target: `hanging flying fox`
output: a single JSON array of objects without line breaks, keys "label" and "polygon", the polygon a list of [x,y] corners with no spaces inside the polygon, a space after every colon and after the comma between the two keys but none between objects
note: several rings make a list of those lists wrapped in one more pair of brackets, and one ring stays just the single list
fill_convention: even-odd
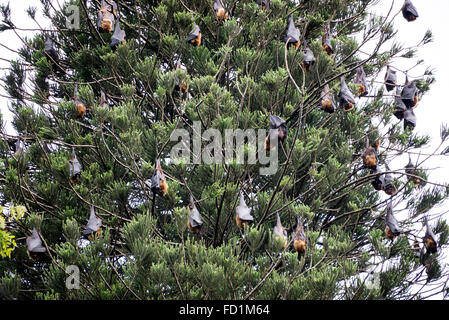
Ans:
[{"label": "hanging flying fox", "polygon": [[401,91],[399,87],[398,87],[396,91],[396,93],[394,105],[394,111],[393,113],[396,118],[400,120],[401,120],[404,118],[405,112],[407,109],[406,105],[404,103],[401,98]]},{"label": "hanging flying fox", "polygon": [[117,15],[117,4],[112,0],[102,0],[101,4],[101,8],[99,11],[98,16],[97,27],[100,33],[108,33],[112,32],[114,24],[115,24],[115,18]]},{"label": "hanging flying fox", "polygon": [[429,225],[427,219],[427,217],[424,217],[425,224],[426,228],[426,232],[424,237],[423,238],[424,247],[425,247],[428,252],[432,253],[436,253],[438,249],[438,245],[437,242],[436,237]]},{"label": "hanging flying fox", "polygon": [[70,182],[74,184],[78,183],[79,178],[81,175],[82,167],[76,156],[75,150],[73,146],[72,148],[72,152],[71,159],[67,161],[69,165],[69,174]]},{"label": "hanging flying fox", "polygon": [[402,13],[404,18],[409,22],[415,21],[417,17],[419,17],[416,7],[414,6],[410,0],[405,0],[403,5],[402,8]]},{"label": "hanging flying fox", "polygon": [[126,42],[125,38],[126,34],[125,31],[120,28],[120,23],[118,18],[117,20],[114,32],[111,38],[111,40],[110,47],[114,52],[121,43],[123,45],[127,43]]},{"label": "hanging flying fox", "polygon": [[[6,141],[8,145],[9,149],[14,156],[16,152],[17,153],[18,150],[22,150],[21,139],[19,136],[17,139],[12,138],[10,139],[5,138],[4,141]],[[19,141],[20,139],[20,143]]]},{"label": "hanging flying fox", "polygon": [[407,108],[411,108],[415,107],[418,103],[418,89],[417,89],[415,81],[410,82],[407,76],[406,81],[401,94],[401,99]]},{"label": "hanging flying fox", "polygon": [[219,21],[226,20],[229,18],[229,14],[224,7],[224,6],[221,0],[215,0],[213,8],[215,13],[215,19]]},{"label": "hanging flying fox", "polygon": [[359,97],[366,96],[368,93],[366,79],[366,75],[364,70],[362,66],[361,65],[358,69],[357,67],[356,80],[355,82],[358,86],[358,91]]},{"label": "hanging flying fox", "polygon": [[201,229],[203,222],[201,218],[200,214],[194,203],[194,200],[192,194],[190,197],[190,201],[189,205],[190,213],[189,218],[187,224],[189,230],[194,233],[199,233]]},{"label": "hanging flying fox", "polygon": [[43,245],[43,243],[35,227],[34,227],[32,231],[32,234],[26,238],[27,252],[29,257],[33,260],[37,260],[41,258],[46,251],[46,249]]},{"label": "hanging flying fox", "polygon": [[277,221],[273,231],[273,237],[281,239],[283,242],[283,246],[284,250],[287,246],[288,242],[288,236],[287,231],[282,225],[280,218],[279,213],[276,213]]},{"label": "hanging flying fox", "polygon": [[92,240],[92,238],[98,238],[101,232],[101,229],[102,223],[101,219],[96,216],[94,207],[94,203],[92,201],[90,208],[90,216],[84,231],[83,232],[83,236],[89,240]]},{"label": "hanging flying fox", "polygon": [[413,109],[407,109],[404,113],[404,130],[408,130],[406,129],[408,128],[413,131],[416,126],[416,116],[414,113]]},{"label": "hanging flying fox", "polygon": [[156,164],[156,168],[153,175],[151,179],[151,189],[153,193],[158,194],[162,196],[165,196],[168,191],[168,185],[166,181],[165,176],[160,163],[160,159],[157,159]]},{"label": "hanging flying fox", "polygon": [[[188,89],[188,85],[186,81],[184,80],[180,80],[182,81],[178,81],[175,86],[175,90],[181,91],[183,93],[187,93]],[[177,70],[182,70],[180,61],[178,61],[177,66]]]},{"label": "hanging flying fox", "polygon": [[260,5],[263,9],[269,10],[270,6],[270,0],[256,0],[256,4]]},{"label": "hanging flying fox", "polygon": [[376,171],[377,167],[377,154],[376,149],[372,146],[369,145],[369,140],[367,136],[366,139],[366,147],[363,153],[362,154],[362,159],[365,167],[371,170]]},{"label": "hanging flying fox", "polygon": [[331,114],[335,112],[335,104],[333,96],[330,93],[329,85],[327,84],[326,84],[323,89],[321,96],[321,106],[322,110],[326,112]]},{"label": "hanging flying fox", "polygon": [[390,200],[387,206],[386,212],[386,216],[385,220],[386,222],[385,233],[386,237],[390,240],[394,240],[394,238],[398,236],[402,231],[396,219],[393,215],[392,201]]},{"label": "hanging flying fox", "polygon": [[46,37],[45,46],[45,53],[47,57],[52,65],[58,62],[59,58],[58,54],[55,48],[54,43],[50,37],[48,36]]},{"label": "hanging flying fox", "polygon": [[78,92],[78,86],[76,83],[74,91],[74,100],[73,100],[76,107],[77,112],[77,116],[80,118],[84,118],[85,114],[87,109],[84,103],[79,99]]},{"label": "hanging flying fox", "polygon": [[21,138],[19,136],[14,146],[13,151],[14,149],[14,154],[13,154],[16,158],[22,155],[24,148],[24,144]]},{"label": "hanging flying fox", "polygon": [[297,216],[297,223],[295,232],[294,237],[294,248],[295,250],[298,254],[298,260],[299,260],[301,256],[306,250],[306,237],[302,223],[299,216],[298,218]]},{"label": "hanging flying fox", "polygon": [[343,75],[341,78],[341,88],[339,94],[339,101],[340,105],[345,112],[352,110],[355,104],[355,100],[345,81],[345,77]]},{"label": "hanging flying fox", "polygon": [[[286,125],[286,122],[281,118],[277,116],[270,115],[270,131],[272,130],[276,130],[274,133],[275,137],[277,136],[279,142],[283,143],[287,137],[288,129]],[[269,151],[274,147],[270,145],[270,138],[271,134],[266,137],[265,142],[265,146],[264,146],[266,151]]]},{"label": "hanging flying fox", "polygon": [[[394,179],[393,178],[391,174],[389,173],[385,173],[384,178],[384,180],[383,189],[386,194],[391,196],[395,194],[396,194],[397,190],[393,183],[392,183]],[[386,170],[387,172],[390,171],[391,171],[388,165],[389,164],[385,164]]]},{"label": "hanging flying fox", "polygon": [[376,171],[376,175],[374,179],[371,183],[375,190],[378,191],[382,191],[384,187],[385,183],[383,174],[379,167],[377,167]]},{"label": "hanging flying fox", "polygon": [[188,36],[186,41],[196,47],[201,45],[201,39],[202,35],[199,26],[195,23],[194,22],[193,28],[190,32]]},{"label": "hanging flying fox", "polygon": [[384,79],[385,85],[388,92],[392,91],[396,86],[397,78],[396,71],[395,71],[390,68],[390,66],[387,66],[387,70]]},{"label": "hanging flying fox", "polygon": [[239,204],[236,208],[236,213],[235,217],[237,226],[241,229],[241,228],[246,227],[254,220],[253,216],[250,214],[251,210],[246,204],[244,198],[243,192],[240,192],[240,197]]},{"label": "hanging flying fox", "polygon": [[313,65],[315,64],[316,60],[316,59],[312,50],[309,48],[306,40],[304,40],[304,44],[303,53],[304,56],[302,64],[306,71],[308,72]]},{"label": "hanging flying fox", "polygon": [[405,167],[405,172],[408,176],[407,177],[408,181],[412,181],[415,185],[419,185],[420,181],[421,181],[420,178],[416,177],[413,176],[416,175],[416,171],[417,169],[414,164],[413,164],[411,159],[411,155],[409,153],[409,162]]},{"label": "hanging flying fox", "polygon": [[283,42],[286,43],[287,41],[287,49],[292,45],[294,45],[298,49],[301,43],[300,38],[302,37],[298,28],[296,28],[292,15],[289,16],[289,21],[287,31],[283,38]]},{"label": "hanging flying fox", "polygon": [[330,56],[331,56],[334,54],[334,50],[331,43],[331,39],[332,39],[329,28],[328,28],[325,34],[323,35],[322,40],[322,46],[324,51]]},{"label": "hanging flying fox", "polygon": [[103,90],[101,90],[100,93],[100,107],[105,108],[109,107],[108,102],[107,104],[106,96]]}]

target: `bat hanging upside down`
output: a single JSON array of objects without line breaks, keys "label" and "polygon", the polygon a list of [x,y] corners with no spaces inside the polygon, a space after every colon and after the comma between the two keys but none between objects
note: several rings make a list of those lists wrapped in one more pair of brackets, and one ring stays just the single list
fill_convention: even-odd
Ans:
[{"label": "bat hanging upside down", "polygon": [[323,89],[321,96],[321,106],[322,110],[326,112],[331,114],[335,112],[335,104],[333,99],[330,93],[329,85],[327,84],[326,84]]},{"label": "bat hanging upside down", "polygon": [[293,243],[295,251],[298,253],[298,259],[300,259],[301,255],[305,253],[306,249],[306,237],[302,223],[299,217],[297,217],[297,223],[296,230],[294,236],[294,243]]},{"label": "bat hanging upside down", "polygon": [[112,32],[113,28],[113,24],[111,20],[106,18],[104,18],[101,22],[101,29],[108,33]]},{"label": "bat hanging upside down", "polygon": [[269,152],[271,150],[276,146],[272,146],[270,142],[271,134],[273,134],[274,139],[275,138],[277,137],[278,141],[279,142],[283,143],[287,137],[288,131],[288,127],[287,129],[286,123],[283,119],[277,116],[270,115],[270,130],[274,130],[273,133],[269,132],[271,133],[266,137],[264,146],[265,150]]},{"label": "bat hanging upside down", "polygon": [[366,148],[363,153],[362,156],[363,162],[365,166],[366,167],[373,170],[376,170],[377,166],[377,158],[376,149],[373,147],[369,145],[369,141],[367,136],[366,138]]},{"label": "bat hanging upside down", "polygon": [[190,202],[189,205],[190,213],[189,218],[187,224],[189,230],[193,233],[198,233],[201,231],[201,227],[203,223],[199,212],[194,202],[193,196],[191,194],[190,198]]},{"label": "bat hanging upside down", "polygon": [[77,115],[79,118],[84,118],[85,116],[86,109],[85,105],[81,103],[77,103],[76,105]]},{"label": "bat hanging upside down", "polygon": [[437,251],[437,246],[438,248],[436,237],[429,225],[427,219],[427,217],[424,217],[425,224],[426,228],[426,232],[424,237],[423,238],[423,242],[425,249],[431,253],[436,253]]},{"label": "bat hanging upside down", "polygon": [[351,92],[347,86],[344,76],[342,76],[341,79],[341,88],[339,93],[339,97],[341,108],[342,106],[343,111],[349,111],[353,109],[355,104],[355,100]]},{"label": "bat hanging upside down", "polygon": [[246,204],[244,198],[243,192],[240,192],[240,199],[239,204],[236,208],[236,213],[235,217],[237,226],[241,229],[248,226],[254,219],[251,214],[250,215],[251,210]]},{"label": "bat hanging upside down", "polygon": [[385,220],[386,223],[385,232],[386,237],[390,240],[394,240],[394,238],[398,236],[402,232],[397,220],[396,219],[393,214],[393,212],[392,201],[390,200],[387,206],[387,212]]},{"label": "bat hanging upside down", "polygon": [[165,196],[167,194],[168,190],[168,185],[166,181],[164,173],[161,166],[160,159],[157,159],[156,164],[156,169],[151,179],[151,186],[152,192]]},{"label": "bat hanging upside down", "polygon": [[74,99],[73,101],[76,107],[77,115],[80,118],[84,118],[86,111],[86,107],[84,103],[79,99],[78,92],[78,86],[76,83],[74,91]]},{"label": "bat hanging upside down", "polygon": [[229,15],[229,14],[225,9],[221,0],[215,0],[214,4],[214,8],[215,16],[218,21],[220,21],[228,19]]}]

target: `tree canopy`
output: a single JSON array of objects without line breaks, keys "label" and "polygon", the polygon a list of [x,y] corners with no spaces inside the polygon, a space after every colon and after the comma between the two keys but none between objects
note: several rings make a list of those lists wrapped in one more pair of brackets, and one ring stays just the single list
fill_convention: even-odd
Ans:
[{"label": "tree canopy", "polygon": [[[417,59],[415,50],[433,40],[429,30],[416,47],[404,47],[397,42],[394,20],[405,19],[419,24],[418,10],[407,0],[399,13],[390,9],[385,17],[375,13],[376,0],[265,1],[241,0],[83,0],[57,1],[41,0],[42,7],[27,10],[28,19],[36,19],[36,11],[42,9],[50,28],[39,27],[23,44],[2,80],[7,93],[15,132],[1,132],[0,203],[5,207],[0,215],[0,241],[12,248],[0,261],[0,297],[6,299],[422,299],[437,293],[448,294],[444,282],[448,273],[440,252],[448,243],[449,228],[443,216],[431,213],[431,209],[448,198],[448,187],[428,180],[427,160],[448,149],[420,155],[430,138],[414,129],[418,120],[413,112],[434,81],[430,68],[423,74],[398,68],[394,63],[402,59]],[[241,147],[246,160],[256,150],[277,155],[278,166],[273,174],[260,174],[267,165],[261,161],[206,161],[212,153],[222,160],[226,151],[224,139],[219,143],[205,133],[214,128],[224,138],[227,130],[265,130],[263,139],[256,142],[245,136],[231,152]],[[19,28],[8,5],[1,5],[1,33]],[[174,150],[181,140],[170,138],[176,129],[187,134],[180,142],[188,149],[188,158],[176,158]],[[74,289],[67,284],[73,265],[79,272],[79,287]],[[448,141],[449,129],[442,125],[440,148]],[[12,216],[20,205],[20,217]]]}]

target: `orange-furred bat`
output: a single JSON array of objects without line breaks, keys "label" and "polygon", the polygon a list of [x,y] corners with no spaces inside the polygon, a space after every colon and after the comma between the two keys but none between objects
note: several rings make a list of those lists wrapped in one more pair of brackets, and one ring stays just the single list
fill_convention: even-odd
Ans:
[{"label": "orange-furred bat", "polygon": [[189,230],[194,233],[199,233],[201,229],[203,222],[202,220],[199,212],[195,205],[194,200],[192,194],[190,197],[190,201],[189,205],[190,213],[189,218],[187,224]]},{"label": "orange-furred bat", "polygon": [[115,24],[115,19],[117,15],[117,4],[112,0],[102,0],[101,5],[101,9],[99,10],[97,23],[97,27],[100,33],[107,33],[112,32],[114,24]]},{"label": "orange-furred bat", "polygon": [[341,78],[341,88],[339,94],[339,99],[340,105],[344,111],[348,111],[352,110],[355,104],[355,100],[345,81],[345,79],[343,75]]},{"label": "orange-furred bat", "polygon": [[214,9],[216,20],[220,21],[225,20],[226,20],[229,18],[229,14],[224,7],[222,1],[220,0],[215,0],[214,5]]},{"label": "orange-furred bat", "polygon": [[288,242],[288,236],[287,231],[282,225],[280,218],[279,213],[276,213],[277,221],[273,231],[273,237],[281,239],[283,242],[283,246],[284,250],[287,246]]},{"label": "orange-furred bat", "polygon": [[[287,137],[288,131],[285,120],[277,116],[271,115],[270,116],[270,131],[274,130],[273,134],[278,138],[278,142],[279,142],[283,143]],[[269,151],[275,147],[270,145],[270,135],[268,135],[265,140],[265,144],[264,146],[266,151]]]},{"label": "orange-furred bat", "polygon": [[29,256],[32,260],[37,260],[46,252],[46,248],[43,245],[42,239],[40,237],[38,233],[36,228],[34,227],[32,231],[32,234],[26,238],[27,252]]},{"label": "orange-furred bat", "polygon": [[407,177],[408,181],[412,181],[415,185],[419,185],[420,181],[421,181],[420,178],[412,176],[415,175],[416,175],[416,170],[417,170],[416,166],[412,163],[411,156],[409,153],[409,162],[405,167],[405,172],[408,176]]},{"label": "orange-furred bat", "polygon": [[367,136],[366,139],[366,147],[363,153],[362,154],[362,159],[365,166],[365,167],[374,171],[376,170],[377,166],[377,153],[375,148],[369,145],[369,140]]},{"label": "orange-furred bat", "polygon": [[297,216],[297,223],[295,232],[294,237],[294,243],[293,243],[295,251],[298,253],[298,258],[299,260],[301,256],[306,250],[306,237],[302,223],[299,216],[298,218]]},{"label": "orange-furred bat", "polygon": [[438,249],[438,245],[437,242],[436,237],[429,225],[427,219],[427,217],[424,217],[424,220],[426,228],[426,232],[424,237],[423,238],[423,242],[424,246],[428,252],[432,253],[436,253]]},{"label": "orange-furred bat", "polygon": [[98,238],[101,232],[101,229],[102,223],[101,219],[96,216],[93,201],[92,202],[90,208],[90,216],[87,224],[84,231],[83,232],[83,236],[89,240],[92,240],[92,237],[97,238]]},{"label": "orange-furred bat", "polygon": [[270,140],[270,136],[268,135],[265,140],[264,147],[264,148],[266,151],[270,151],[272,149],[271,147]]},{"label": "orange-furred bat", "polygon": [[332,39],[329,28],[328,28],[325,34],[324,34],[322,38],[322,42],[323,50],[330,56],[334,54],[334,50],[331,43],[331,39]]},{"label": "orange-furred bat", "polygon": [[334,99],[330,92],[329,86],[330,85],[326,84],[323,89],[321,96],[321,100],[320,101],[321,105],[321,109],[326,112],[331,114],[335,112],[335,104]]},{"label": "orange-furred bat", "polygon": [[196,47],[201,45],[201,41],[202,35],[199,27],[195,22],[193,28],[190,32],[188,36],[186,41]]},{"label": "orange-furred bat", "polygon": [[288,28],[286,33],[283,38],[283,42],[286,43],[287,41],[287,49],[292,45],[294,45],[298,49],[301,43],[300,40],[301,36],[300,32],[298,28],[296,28],[292,15],[290,15],[289,18]]},{"label": "orange-furred bat", "polygon": [[402,231],[397,220],[396,219],[393,215],[392,201],[390,200],[387,206],[386,212],[386,216],[385,220],[386,222],[385,233],[386,237],[390,240],[394,240],[394,238],[398,236]]},{"label": "orange-furred bat", "polygon": [[156,164],[156,168],[154,173],[151,179],[151,189],[153,193],[159,194],[163,196],[165,196],[168,191],[168,185],[167,183],[161,166],[160,159],[157,159]]},{"label": "orange-furred bat", "polygon": [[235,217],[237,226],[241,229],[241,228],[246,227],[254,220],[253,216],[250,214],[251,210],[246,204],[244,198],[243,192],[241,191],[240,190],[240,195],[239,204],[236,208],[236,213]]},{"label": "orange-furred bat", "polygon": [[76,83],[74,91],[74,100],[73,100],[76,107],[77,112],[77,116],[80,118],[84,118],[85,114],[85,113],[87,109],[84,103],[79,99],[78,92],[78,86]]},{"label": "orange-furred bat", "polygon": [[404,18],[409,22],[415,21],[417,17],[419,17],[416,7],[414,6],[410,0],[405,0],[403,5],[402,8],[402,13]]},{"label": "orange-furred bat", "polygon": [[[188,82],[187,84],[186,80],[181,80],[176,83],[175,89],[181,91],[183,93],[187,93],[188,89]],[[177,70],[182,70],[180,60],[177,64]]]},{"label": "orange-furred bat", "polygon": [[366,96],[368,93],[367,87],[366,76],[365,72],[362,66],[360,66],[357,70],[356,76],[356,80],[355,82],[358,86],[358,91],[359,97]]}]

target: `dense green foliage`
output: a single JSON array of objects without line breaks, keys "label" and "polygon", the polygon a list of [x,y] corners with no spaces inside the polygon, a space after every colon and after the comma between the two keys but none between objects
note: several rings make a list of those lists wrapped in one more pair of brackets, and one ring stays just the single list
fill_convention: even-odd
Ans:
[{"label": "dense green foliage", "polygon": [[[446,271],[436,255],[426,256],[426,263],[411,250],[424,214],[447,198],[449,189],[428,182],[425,169],[416,173],[423,178],[418,187],[409,182],[402,168],[393,168],[397,193],[392,198],[396,204],[406,205],[407,218],[397,218],[407,232],[390,241],[384,237],[386,196],[372,189],[373,174],[363,166],[361,158],[367,135],[372,143],[380,139],[379,161],[382,165],[403,154],[426,145],[429,139],[393,120],[393,98],[378,81],[387,66],[403,55],[412,59],[414,53],[395,44],[383,52],[379,47],[396,36],[391,17],[378,17],[370,12],[371,0],[281,1],[272,0],[268,11],[251,0],[223,0],[227,8],[233,7],[232,16],[226,21],[215,21],[212,0],[119,0],[120,24],[126,32],[126,43],[113,52],[109,45],[111,34],[97,32],[96,25],[100,1],[65,1],[80,7],[80,30],[67,30],[65,15],[49,1],[41,0],[55,32],[49,33],[59,52],[58,65],[52,64],[44,53],[45,33],[41,31],[26,42],[4,79],[14,115],[13,124],[25,145],[24,152],[14,156],[7,142],[14,136],[5,134],[0,149],[4,162],[0,168],[0,194],[3,204],[16,203],[27,207],[26,217],[10,229],[18,245],[9,258],[0,259],[0,296],[4,298],[38,299],[412,299],[411,285],[419,281],[439,281]],[[192,135],[193,121],[200,121],[203,132],[208,128],[225,129],[268,129],[270,113],[287,120],[288,138],[279,148],[279,168],[275,175],[259,175],[260,164],[193,164],[171,161],[170,149],[178,142],[168,139],[175,128],[184,128]],[[362,64],[369,82],[370,96],[356,99],[355,109],[344,113],[339,106],[331,115],[320,110],[319,97],[326,82],[337,102],[341,75],[345,76],[349,88],[356,94],[355,73]],[[307,73],[302,66],[303,55],[293,47],[287,50],[282,40],[290,13],[314,53],[317,62]],[[154,197],[146,182],[152,176],[157,158],[166,159],[161,163],[168,183],[168,194]],[[27,254],[25,239],[36,226],[48,250],[45,259],[32,261]],[[98,240],[79,240],[88,219],[92,200],[104,226]],[[255,221],[242,231],[233,220],[241,189]],[[302,218],[307,236],[307,252],[299,258],[291,243],[297,216]],[[187,229],[189,195],[193,195],[204,223],[200,237]],[[73,146],[83,169],[78,184],[70,183],[68,164]],[[278,212],[290,238],[286,249],[271,236]],[[80,271],[80,289],[70,290],[66,287],[66,266],[77,265]],[[444,219],[430,219],[441,246],[447,245],[449,230]],[[321,39],[329,23],[336,55],[329,56],[322,49]],[[73,99],[75,83],[87,108],[85,118],[78,118]],[[381,266],[379,287],[371,288],[363,281],[367,271]],[[195,22],[202,31],[202,44],[196,48],[185,41]],[[420,98],[428,91],[433,79],[431,72],[416,79]],[[2,29],[14,28],[14,21],[4,6]],[[365,41],[379,45],[369,54],[360,53],[359,45]],[[100,106],[100,90],[105,91],[110,107]],[[176,89],[181,80],[189,86],[187,95]],[[179,60],[183,67],[176,69]]]}]

